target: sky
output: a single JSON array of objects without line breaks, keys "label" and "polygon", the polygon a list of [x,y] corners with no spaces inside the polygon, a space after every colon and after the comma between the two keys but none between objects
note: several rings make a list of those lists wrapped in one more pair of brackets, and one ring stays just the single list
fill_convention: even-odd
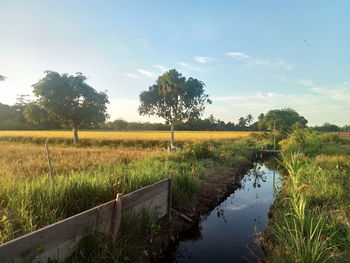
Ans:
[{"label": "sky", "polygon": [[0,103],[14,104],[18,94],[32,94],[32,85],[42,78],[46,70],[73,74],[80,71],[88,78],[86,82],[99,91],[107,90],[110,101],[109,110],[112,119],[121,118],[130,121],[162,121],[158,118],[138,116],[139,93],[155,83],[157,77],[169,69],[175,68],[185,76],[199,79],[206,84],[206,92],[214,102],[205,109],[204,117],[212,114],[221,120],[237,122],[239,117],[251,114],[255,117],[270,110],[291,107],[308,119],[310,125],[321,125],[325,122],[341,125],[350,124],[350,1],[295,1],[260,0],[222,1],[187,0],[165,1],[141,0],[137,1],[45,0],[0,0],[0,75],[7,76],[6,80],[0,82]]}]

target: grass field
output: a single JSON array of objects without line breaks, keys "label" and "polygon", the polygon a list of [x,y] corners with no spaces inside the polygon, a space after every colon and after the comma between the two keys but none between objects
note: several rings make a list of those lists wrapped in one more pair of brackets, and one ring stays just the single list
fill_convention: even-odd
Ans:
[{"label": "grass field", "polygon": [[[175,205],[195,197],[198,192],[199,180],[203,177],[205,168],[203,160],[210,158],[226,162],[233,165],[247,158],[248,148],[252,146],[247,140],[232,140],[248,133],[200,132],[180,132],[176,135],[182,138],[183,142],[189,141],[193,143],[182,146],[182,151],[168,154],[157,147],[142,148],[134,147],[107,147],[103,146],[75,147],[64,145],[49,144],[54,172],[54,181],[49,176],[45,149],[43,144],[22,143],[15,138],[33,138],[37,136],[40,140],[44,140],[50,136],[55,139],[58,135],[65,139],[70,140],[71,132],[2,132],[15,140],[8,141],[0,141],[0,243],[58,221],[114,198],[117,192],[127,193],[165,178],[171,175],[174,179],[173,190],[173,199]],[[156,138],[163,135],[162,140],[167,141],[169,132],[81,132],[81,139],[88,138],[102,140],[109,137],[119,140],[136,138],[146,144],[150,138]],[[219,143],[211,141],[218,135],[220,140],[232,139],[230,143],[223,141]]]},{"label": "grass field", "polygon": [[[56,175],[67,174],[74,172],[81,172],[93,169],[97,169],[102,166],[116,164],[123,164],[154,157],[165,153],[156,148],[147,148],[143,149],[130,147],[87,147],[79,148],[68,146],[54,146],[49,147],[53,170]],[[46,153],[44,145],[27,144],[7,142],[0,142],[0,178],[8,177],[17,180],[25,178],[29,178],[36,177],[48,174],[48,166]]]},{"label": "grass field", "polygon": [[350,139],[350,132],[334,132],[334,134],[336,134],[340,136],[342,138],[346,139]]},{"label": "grass field", "polygon": [[284,168],[283,187],[277,196],[269,223],[267,231],[271,243],[267,243],[265,247],[268,255],[264,261],[274,263],[287,263],[302,262],[319,263],[333,262],[341,263],[350,262],[350,189],[349,185],[350,171],[350,146],[348,141],[331,134],[321,134],[300,130],[292,133],[283,143],[282,150],[286,151],[281,157],[280,165]]},{"label": "grass field", "polygon": [[[124,146],[147,147],[151,147],[158,146],[165,147],[169,144],[170,136],[170,131],[89,131],[79,131],[80,146]],[[0,131],[0,141],[6,141],[42,144],[46,141],[52,144],[67,145],[72,145],[72,131]],[[252,132],[233,132],[211,131],[175,131],[175,141],[179,146],[186,142],[198,140],[203,141],[211,140],[215,141],[222,140],[231,140],[247,136]]]}]

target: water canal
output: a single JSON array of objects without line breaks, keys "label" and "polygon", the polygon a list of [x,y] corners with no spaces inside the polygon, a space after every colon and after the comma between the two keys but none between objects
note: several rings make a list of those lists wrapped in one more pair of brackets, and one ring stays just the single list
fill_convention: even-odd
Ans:
[{"label": "water canal", "polygon": [[239,263],[242,262],[258,262],[262,254],[262,249],[256,244],[256,240],[264,229],[267,223],[269,209],[274,200],[274,187],[278,187],[279,177],[279,173],[273,169],[270,169],[264,164],[257,163],[244,177],[241,181],[242,187],[234,192],[224,201],[219,205],[207,216],[201,219],[199,231],[189,239],[185,241],[180,241],[173,255],[172,262],[231,262]]}]

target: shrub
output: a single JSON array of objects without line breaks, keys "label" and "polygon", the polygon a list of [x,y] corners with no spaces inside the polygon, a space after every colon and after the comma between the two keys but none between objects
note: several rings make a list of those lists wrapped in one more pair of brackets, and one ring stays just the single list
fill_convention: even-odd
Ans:
[{"label": "shrub", "polygon": [[317,132],[310,129],[305,128],[303,129],[298,129],[292,132],[287,139],[285,139],[279,142],[283,151],[292,152],[296,152],[300,151],[307,155],[315,155],[322,152],[324,145],[324,141],[321,135]]},{"label": "shrub", "polygon": [[188,143],[184,145],[182,154],[186,157],[188,157],[196,159],[202,159],[211,158],[215,156],[215,153],[218,146],[217,143],[208,141],[206,142],[196,141],[192,143]]}]

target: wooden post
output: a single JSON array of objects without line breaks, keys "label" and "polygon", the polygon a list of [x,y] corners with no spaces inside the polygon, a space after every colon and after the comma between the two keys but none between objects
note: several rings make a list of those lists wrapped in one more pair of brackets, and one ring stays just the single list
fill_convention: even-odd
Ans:
[{"label": "wooden post", "polygon": [[167,210],[168,224],[170,225],[171,214],[172,198],[172,177],[169,177],[168,182],[168,199]]},{"label": "wooden post", "polygon": [[115,205],[113,211],[111,222],[111,227],[110,231],[113,237],[114,242],[116,240],[117,240],[119,230],[121,222],[122,216],[122,203],[123,195],[122,193],[118,193],[115,200]]},{"label": "wooden post", "polygon": [[49,172],[52,182],[54,182],[53,172],[51,164],[51,159],[49,150],[47,142],[45,142],[45,148],[48,162]]},{"label": "wooden post", "polygon": [[274,121],[274,150],[276,150],[276,133],[275,130],[276,132],[276,128],[275,119]]}]

